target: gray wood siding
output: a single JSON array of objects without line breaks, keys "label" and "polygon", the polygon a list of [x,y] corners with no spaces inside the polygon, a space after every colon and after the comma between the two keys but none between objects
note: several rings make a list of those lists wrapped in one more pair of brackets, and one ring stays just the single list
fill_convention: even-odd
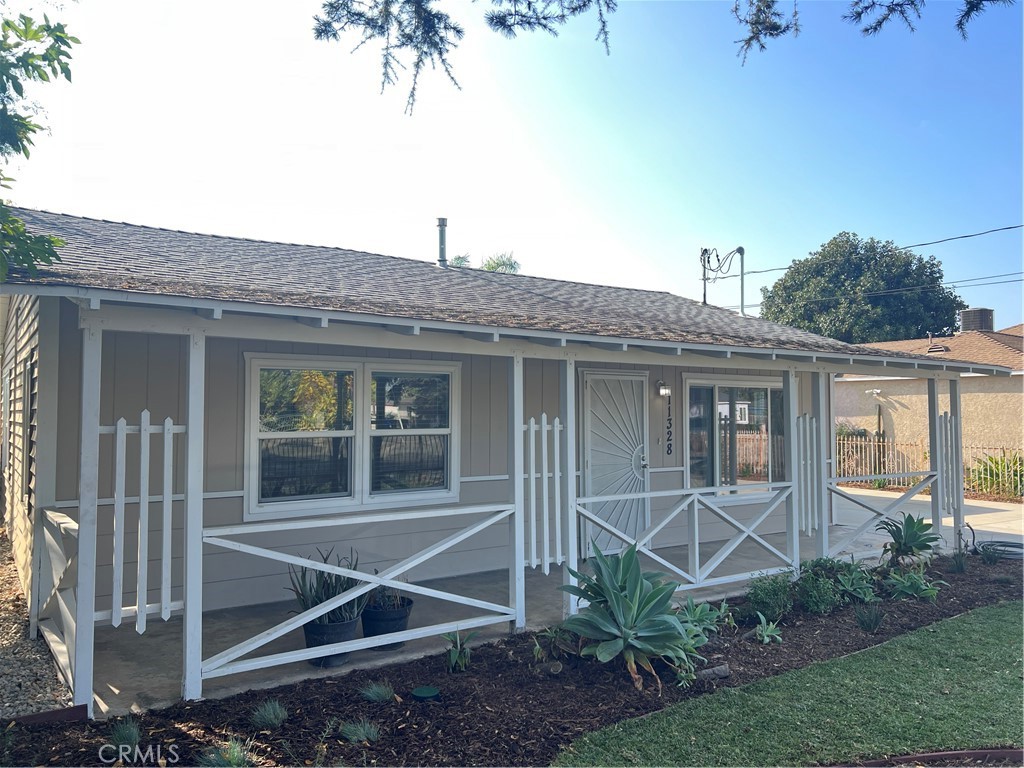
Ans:
[{"label": "gray wood siding", "polygon": [[39,301],[37,297],[18,295],[10,298],[2,348],[2,381],[6,399],[2,413],[5,463],[3,470],[4,500],[4,520],[11,540],[14,559],[25,595],[29,594],[33,544],[31,515],[35,505],[38,384]]},{"label": "gray wood siding", "polygon": [[[509,475],[508,393],[510,364],[509,358],[371,349],[363,347],[211,338],[207,339],[205,453],[205,492],[222,496],[205,501],[205,523],[209,526],[242,524],[245,440],[246,353],[456,361],[461,362],[461,475],[466,478]],[[103,340],[101,418],[106,426],[123,416],[129,424],[137,424],[141,408],[150,408],[154,424],[169,416],[180,424],[186,412],[187,348],[183,336],[106,332]],[[292,531],[248,538],[252,543],[300,555],[315,555],[316,549],[333,546],[345,554],[352,545],[359,551],[362,569],[382,569],[467,525],[470,520],[435,520],[332,529],[302,529],[300,519]],[[672,366],[590,365],[583,360],[576,369],[643,369],[648,371],[652,468],[681,467],[684,434],[683,379],[766,375],[755,371]],[[287,568],[272,561],[208,546],[204,555],[204,604],[207,609],[286,599]],[[77,325],[77,307],[64,301],[60,313],[60,350],[57,500],[75,500],[78,492],[78,465],[81,333]],[[506,567],[510,526],[502,522],[409,573],[411,580]],[[561,394],[559,361],[528,358],[524,363],[524,418],[558,415]],[[113,530],[111,505],[100,507],[98,608],[108,608],[111,600]],[[461,503],[508,502],[511,498],[511,480],[461,483]],[[675,433],[673,455],[663,450],[667,401],[653,388],[660,378],[672,386]],[[100,498],[113,495],[113,438],[101,438]],[[182,536],[181,503],[175,503],[174,531],[173,594],[180,595]],[[133,592],[137,525],[130,521],[125,534],[125,593]],[[139,469],[132,449],[139,438],[129,436],[127,496],[137,494]],[[658,536],[661,544],[685,543],[687,536],[685,516]],[[725,523],[709,521],[701,530],[704,541],[729,538],[735,531]],[[162,446],[152,441],[151,492],[157,494],[161,481]],[[176,439],[175,493],[183,492],[184,440]],[[653,489],[678,487],[682,473],[653,474]],[[158,508],[151,509],[150,553],[159,552],[160,523]],[[160,581],[156,562],[149,564],[150,599],[155,601]],[[758,530],[783,530],[784,520],[780,512]],[[653,502],[654,519],[675,504],[671,498]],[[737,520],[748,521],[757,511],[733,507]],[[134,519],[135,506],[128,504],[128,521]]]}]

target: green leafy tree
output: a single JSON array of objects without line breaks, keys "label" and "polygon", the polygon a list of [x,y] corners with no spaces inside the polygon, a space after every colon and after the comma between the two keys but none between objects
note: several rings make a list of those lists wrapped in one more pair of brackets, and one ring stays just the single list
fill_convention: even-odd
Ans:
[{"label": "green leafy tree", "polygon": [[[32,82],[48,82],[52,78],[72,79],[69,66],[71,46],[80,42],[68,34],[63,24],[51,23],[46,16],[41,24],[24,14],[15,19],[3,19],[0,23],[0,153],[5,165],[15,156],[29,157],[34,135],[44,127],[37,123],[31,104],[25,99],[25,84]],[[37,264],[49,264],[60,259],[56,248],[64,243],[58,238],[27,232],[23,222],[14,215],[4,202],[0,201],[0,282],[4,281],[11,266],[35,271]],[[13,179],[0,172],[0,187],[9,188]]]},{"label": "green leafy tree", "polygon": [[[503,252],[484,259],[481,263],[480,269],[486,271],[513,274],[517,274],[520,269],[520,264],[513,256],[511,252]],[[454,267],[467,268],[471,268],[471,257],[467,254],[460,254],[450,261],[450,265]]]},{"label": "green leafy tree", "polygon": [[[458,87],[449,56],[464,36],[463,27],[441,8],[446,0],[324,0],[321,14],[315,17],[314,34],[318,40],[339,41],[344,34],[358,38],[357,48],[372,42],[380,45],[382,66],[382,89],[397,82],[401,70],[410,70],[412,81],[407,102],[407,111],[411,111],[415,101],[419,77],[425,68],[440,69]],[[572,18],[593,13],[597,23],[596,39],[609,51],[609,16],[617,10],[618,0],[491,0],[484,15],[490,29],[512,39],[520,32],[544,31],[554,35]],[[732,11],[742,30],[738,54],[745,60],[751,50],[764,50],[769,40],[799,33],[800,27],[797,0],[793,0],[791,11],[778,0],[734,0]],[[875,35],[893,20],[899,20],[912,31],[922,12],[926,0],[846,0],[845,20],[858,26],[864,35]],[[1015,0],[959,0],[956,28],[965,39],[969,23],[991,5],[1012,5]]]},{"label": "green leafy tree", "polygon": [[929,332],[939,335],[951,335],[958,327],[958,311],[967,306],[953,290],[943,286],[943,273],[940,263],[933,257],[925,258],[897,247],[890,241],[862,240],[855,234],[844,232],[834,237],[806,259],[794,262],[785,275],[769,288],[762,288],[761,314],[763,318],[852,343],[864,343],[926,337]]}]

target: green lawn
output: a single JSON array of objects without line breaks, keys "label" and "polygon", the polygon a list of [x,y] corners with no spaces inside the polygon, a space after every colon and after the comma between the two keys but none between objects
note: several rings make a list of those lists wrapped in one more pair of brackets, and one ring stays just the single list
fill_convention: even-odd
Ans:
[{"label": "green lawn", "polygon": [[574,743],[559,756],[555,765],[734,765],[753,766],[806,765],[957,748],[1021,745],[1024,698],[1022,691],[1022,602],[993,605],[921,629],[865,651],[798,670],[740,688],[723,690],[678,704],[656,714],[598,731]]}]

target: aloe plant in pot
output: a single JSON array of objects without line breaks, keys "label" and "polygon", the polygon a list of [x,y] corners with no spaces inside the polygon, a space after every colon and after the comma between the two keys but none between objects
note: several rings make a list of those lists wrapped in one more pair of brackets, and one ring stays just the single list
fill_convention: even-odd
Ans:
[{"label": "aloe plant in pot", "polygon": [[[307,622],[303,627],[307,649],[351,640],[356,637],[360,617],[369,599],[369,594],[363,594]],[[291,586],[286,588],[293,593],[298,601],[300,612],[304,612],[360,585],[361,581],[357,578],[302,566],[296,568],[289,565],[289,575]],[[342,664],[348,653],[343,653],[309,660],[310,664],[323,667],[333,667]],[[348,557],[336,556],[334,565],[351,570],[358,570],[358,556],[353,548]],[[333,548],[324,553],[318,547],[317,551],[324,564],[330,564]]]},{"label": "aloe plant in pot", "polygon": [[[363,637],[377,636],[405,630],[408,628],[409,619],[414,602],[411,598],[403,596],[397,588],[389,585],[380,585],[372,591],[368,604],[362,614]],[[379,646],[373,650],[388,650],[401,647],[405,642],[400,642]]]}]

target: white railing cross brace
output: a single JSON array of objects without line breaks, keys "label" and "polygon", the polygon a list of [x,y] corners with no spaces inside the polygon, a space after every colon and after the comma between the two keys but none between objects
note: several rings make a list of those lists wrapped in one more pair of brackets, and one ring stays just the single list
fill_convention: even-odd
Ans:
[{"label": "white railing cross brace", "polygon": [[[392,586],[407,591],[414,592],[426,589],[395,580],[398,576],[493,524],[509,517],[515,511],[510,508],[496,512],[398,563],[379,574],[369,574],[238,542],[204,534],[204,543],[245,552],[277,561],[358,579],[363,583],[270,628],[204,661],[202,669],[204,675],[258,648],[349,601],[362,595],[380,585]],[[465,604],[471,604],[471,599],[437,591],[436,596]],[[490,610],[509,612],[509,607],[474,601]]]}]

